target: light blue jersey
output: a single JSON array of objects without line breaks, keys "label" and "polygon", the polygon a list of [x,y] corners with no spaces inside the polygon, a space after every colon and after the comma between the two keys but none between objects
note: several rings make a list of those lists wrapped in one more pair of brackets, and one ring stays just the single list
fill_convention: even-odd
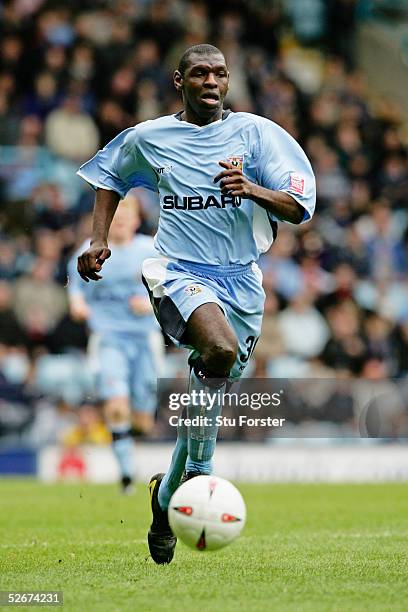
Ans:
[{"label": "light blue jersey", "polygon": [[310,219],[315,208],[315,180],[309,161],[300,146],[285,130],[267,119],[245,112],[226,112],[223,119],[201,127],[181,120],[175,114],[144,122],[121,133],[89,161],[82,165],[78,174],[93,186],[115,191],[123,198],[132,187],[141,186],[159,192],[161,209],[158,230],[155,239],[156,248],[163,255],[170,258],[211,265],[247,264],[257,260],[260,254],[269,249],[276,233],[276,218],[251,200],[222,194],[219,183],[214,184],[213,179],[222,169],[217,162],[224,160],[242,168],[244,175],[251,181],[267,188],[288,193],[305,208],[303,221]]},{"label": "light blue jersey", "polygon": [[83,244],[70,261],[68,267],[69,279],[68,290],[70,295],[81,293],[91,310],[91,316],[88,323],[91,330],[99,335],[103,335],[111,333],[136,334],[145,334],[158,327],[153,314],[137,315],[132,311],[129,301],[132,296],[146,296],[146,291],[141,279],[141,267],[144,259],[157,256],[157,252],[154,247],[153,238],[140,234],[136,234],[130,243],[122,245],[111,244],[110,248],[112,253],[110,258],[104,262],[102,274],[103,278],[97,282],[87,283],[83,281],[77,272],[77,256],[89,247],[89,241]]}]

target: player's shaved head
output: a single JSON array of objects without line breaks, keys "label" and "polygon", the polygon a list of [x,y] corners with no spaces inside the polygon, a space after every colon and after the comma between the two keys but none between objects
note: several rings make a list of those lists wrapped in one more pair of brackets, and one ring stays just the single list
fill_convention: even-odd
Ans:
[{"label": "player's shaved head", "polygon": [[203,57],[211,55],[219,55],[225,59],[223,53],[216,47],[212,45],[208,44],[199,44],[190,47],[184,52],[180,59],[178,67],[178,71],[184,76],[185,72],[189,65],[191,56],[195,55]]}]

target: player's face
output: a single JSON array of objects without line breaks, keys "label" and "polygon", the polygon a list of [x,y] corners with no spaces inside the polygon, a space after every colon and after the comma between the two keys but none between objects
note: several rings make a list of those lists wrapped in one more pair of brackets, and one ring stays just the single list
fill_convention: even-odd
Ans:
[{"label": "player's face", "polygon": [[176,70],[174,80],[176,88],[183,93],[183,97],[186,109],[191,108],[198,117],[204,118],[219,114],[222,110],[223,102],[228,90],[229,76],[224,57],[220,54],[210,54],[206,56],[191,54],[189,64],[183,76]]}]

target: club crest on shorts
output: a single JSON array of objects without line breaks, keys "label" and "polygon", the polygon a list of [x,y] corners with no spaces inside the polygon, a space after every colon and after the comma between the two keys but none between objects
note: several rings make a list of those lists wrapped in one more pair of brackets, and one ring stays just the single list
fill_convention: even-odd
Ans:
[{"label": "club crest on shorts", "polygon": [[191,298],[192,297],[202,292],[202,290],[201,286],[194,284],[187,286],[184,290],[184,292],[188,294]]},{"label": "club crest on shorts", "polygon": [[244,156],[243,154],[241,155],[233,155],[227,156],[227,161],[235,167],[240,170],[243,170],[243,166]]}]

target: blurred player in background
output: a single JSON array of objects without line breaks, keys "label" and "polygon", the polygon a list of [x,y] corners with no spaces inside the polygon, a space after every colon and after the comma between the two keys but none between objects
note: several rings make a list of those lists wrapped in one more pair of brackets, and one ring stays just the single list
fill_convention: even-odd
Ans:
[{"label": "blurred player in background", "polygon": [[[229,74],[223,54],[212,45],[196,45],[184,53],[174,74],[174,85],[183,98],[184,109],[178,113],[142,123],[121,133],[93,158],[79,169],[79,174],[97,189],[91,247],[78,258],[78,271],[84,279],[99,280],[101,267],[109,256],[108,230],[119,201],[131,187],[140,185],[159,192],[161,208],[158,231],[155,240],[158,256],[143,263],[143,276],[162,329],[176,343],[190,347],[190,391],[224,390],[228,382],[238,380],[246,367],[260,333],[265,295],[262,286],[262,275],[256,263],[259,255],[269,249],[276,235],[278,219],[298,224],[311,219],[315,205],[315,180],[310,164],[301,148],[290,135],[273,122],[249,113],[224,110],[223,102],[228,90]],[[185,471],[186,478],[211,473],[217,430],[211,423],[209,427],[180,427],[171,465],[166,475],[160,474],[152,477],[150,485],[153,520],[148,536],[150,552],[155,563],[169,563],[173,557],[176,540],[169,526],[167,512],[169,502]],[[187,411],[190,417],[206,414],[207,406],[190,404]],[[213,424],[222,407],[218,404],[212,410]]]},{"label": "blurred player in background", "polygon": [[[135,233],[140,224],[138,199],[130,193],[120,204],[109,232],[109,238],[112,254],[104,269],[104,277],[100,283],[89,285],[80,278],[76,271],[78,252],[71,260],[69,266],[69,297],[71,314],[75,320],[87,321],[92,333],[89,344],[89,356],[96,375],[96,393],[103,402],[106,422],[111,432],[113,451],[119,463],[123,492],[131,492],[134,473],[132,462],[133,443],[132,428],[141,433],[148,433],[153,427],[156,397],[156,381],[160,366],[163,341],[141,278],[141,267],[143,260],[156,254],[151,237]],[[88,241],[79,252],[86,248]]]}]

